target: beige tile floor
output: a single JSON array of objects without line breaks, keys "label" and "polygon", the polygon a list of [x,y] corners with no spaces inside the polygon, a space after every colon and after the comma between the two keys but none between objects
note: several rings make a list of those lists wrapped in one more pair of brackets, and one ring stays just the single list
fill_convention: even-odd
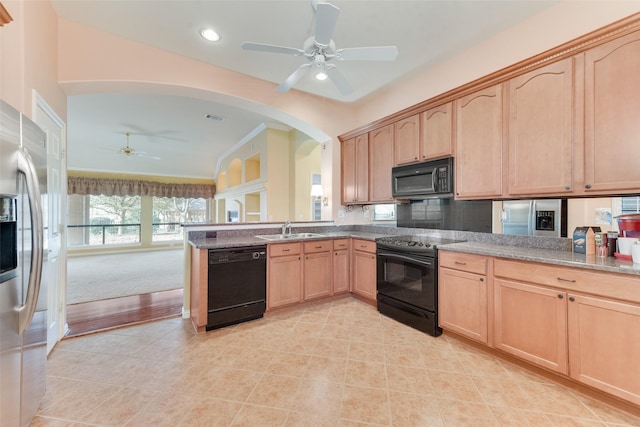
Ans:
[{"label": "beige tile floor", "polygon": [[53,351],[48,362],[47,393],[33,426],[299,426],[639,426],[640,418],[601,403],[483,353],[449,336],[433,338],[380,315],[374,308],[350,297],[344,297],[196,336],[188,321],[175,318],[62,341]]}]

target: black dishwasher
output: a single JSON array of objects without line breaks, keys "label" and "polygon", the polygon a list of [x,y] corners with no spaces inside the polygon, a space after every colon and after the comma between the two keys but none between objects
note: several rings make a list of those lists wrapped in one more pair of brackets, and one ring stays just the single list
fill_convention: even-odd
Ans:
[{"label": "black dishwasher", "polygon": [[266,309],[266,245],[235,248],[209,249],[208,276],[208,312],[206,329],[210,330],[262,317]]}]

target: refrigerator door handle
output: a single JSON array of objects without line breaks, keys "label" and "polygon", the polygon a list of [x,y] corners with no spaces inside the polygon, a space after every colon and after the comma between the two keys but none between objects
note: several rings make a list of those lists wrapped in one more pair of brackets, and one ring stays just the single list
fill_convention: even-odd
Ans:
[{"label": "refrigerator door handle", "polygon": [[43,254],[43,218],[41,202],[41,196],[36,169],[26,149],[20,149],[18,152],[18,172],[24,175],[25,179],[30,209],[31,221],[32,252],[27,294],[23,305],[15,308],[19,315],[19,328],[18,333],[22,334],[30,323],[34,315],[40,290],[42,270]]}]

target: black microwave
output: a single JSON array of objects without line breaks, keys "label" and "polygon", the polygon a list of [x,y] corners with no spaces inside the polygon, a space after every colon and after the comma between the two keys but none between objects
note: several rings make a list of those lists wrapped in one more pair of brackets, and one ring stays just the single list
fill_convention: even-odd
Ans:
[{"label": "black microwave", "polygon": [[453,180],[453,157],[449,157],[441,159],[414,164],[396,167],[392,168],[392,194],[395,199],[411,199],[444,198],[453,197],[454,193]]}]

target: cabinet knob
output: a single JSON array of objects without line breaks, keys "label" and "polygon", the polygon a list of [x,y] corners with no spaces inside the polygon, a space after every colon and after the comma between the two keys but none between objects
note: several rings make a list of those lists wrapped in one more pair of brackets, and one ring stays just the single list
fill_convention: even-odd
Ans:
[{"label": "cabinet knob", "polygon": [[565,186],[565,190],[569,190],[572,188],[569,186]]},{"label": "cabinet knob", "polygon": [[591,188],[591,184],[586,184],[585,187],[586,189],[590,189]]},{"label": "cabinet knob", "polygon": [[481,277],[479,280],[481,281],[479,282],[483,282],[484,280],[485,279]]},{"label": "cabinet knob", "polygon": [[564,298],[563,294],[559,294],[556,296],[560,299],[563,299]]},{"label": "cabinet knob", "polygon": [[568,298],[570,299],[569,300],[572,302],[576,301],[574,300],[576,299],[572,296]]},{"label": "cabinet knob", "polygon": [[417,155],[415,158],[414,156],[414,160],[417,160],[418,159]]}]

